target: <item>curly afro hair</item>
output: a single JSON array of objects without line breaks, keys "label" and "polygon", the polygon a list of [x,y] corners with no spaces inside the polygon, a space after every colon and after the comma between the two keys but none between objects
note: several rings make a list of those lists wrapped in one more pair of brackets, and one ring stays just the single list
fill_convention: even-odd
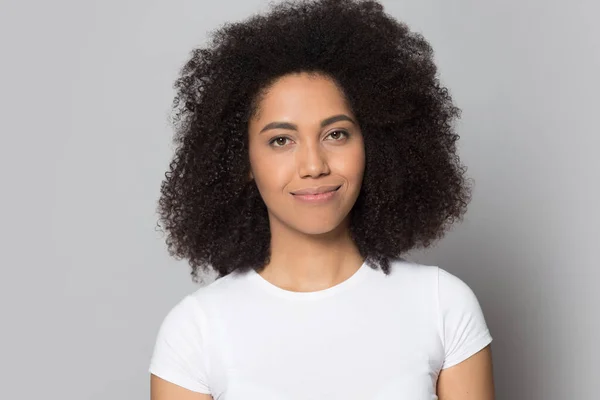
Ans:
[{"label": "curly afro hair", "polygon": [[431,46],[422,36],[388,15],[377,1],[342,0],[286,1],[272,6],[268,13],[255,15],[242,22],[226,23],[212,33],[206,47],[193,50],[174,85],[176,92],[172,113],[176,151],[162,185],[158,208],[160,226],[166,230],[169,253],[176,258],[189,260],[194,281],[203,280],[199,273],[212,270],[222,277],[236,270],[263,269],[270,257],[270,234],[267,210],[254,182],[248,179],[250,169],[247,132],[248,121],[255,115],[261,96],[278,77],[295,72],[319,73],[330,78],[340,86],[360,126],[364,139],[366,164],[361,192],[351,212],[351,235],[367,264],[388,274],[391,262],[413,248],[427,247],[442,237],[451,224],[462,218],[470,198],[470,185],[457,154],[456,143],[459,137],[454,131],[453,121],[461,115],[447,89],[440,84]]}]

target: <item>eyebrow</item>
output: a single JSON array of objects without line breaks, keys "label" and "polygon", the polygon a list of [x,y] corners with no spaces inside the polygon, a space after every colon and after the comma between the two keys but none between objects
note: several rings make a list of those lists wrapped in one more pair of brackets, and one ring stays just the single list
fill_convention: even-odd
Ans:
[{"label": "eyebrow", "polygon": [[[298,130],[298,126],[296,124],[285,122],[271,122],[261,129],[259,134],[271,129],[279,129]],[[336,115],[325,119],[321,121],[320,125],[322,128],[333,123],[340,121],[348,121],[356,125],[356,123],[353,119],[348,116],[344,114],[339,114],[341,115]]]}]

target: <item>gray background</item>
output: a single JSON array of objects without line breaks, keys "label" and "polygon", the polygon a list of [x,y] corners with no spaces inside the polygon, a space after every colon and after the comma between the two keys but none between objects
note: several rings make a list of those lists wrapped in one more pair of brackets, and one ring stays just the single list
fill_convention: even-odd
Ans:
[{"label": "gray background", "polygon": [[[267,7],[264,1],[233,0],[108,1],[36,1],[32,2],[2,1],[0,16],[1,71],[0,75],[2,218],[0,302],[2,320],[0,364],[2,399],[143,399],[149,397],[147,368],[158,326],[170,308],[182,297],[196,288],[190,281],[186,263],[169,258],[162,237],[155,230],[155,207],[159,186],[171,154],[171,132],[167,122],[173,80],[191,48],[202,43],[205,33],[227,20],[240,19]],[[464,112],[460,125],[462,157],[477,185],[467,218],[430,252],[413,254],[420,261],[439,265],[464,279],[478,295],[495,340],[493,346],[498,399],[546,400],[595,398],[600,389],[598,359],[598,250],[600,239],[598,127],[600,68],[598,3],[592,1],[504,0],[482,1],[384,0],[387,11],[427,37],[435,49],[441,77]]]}]

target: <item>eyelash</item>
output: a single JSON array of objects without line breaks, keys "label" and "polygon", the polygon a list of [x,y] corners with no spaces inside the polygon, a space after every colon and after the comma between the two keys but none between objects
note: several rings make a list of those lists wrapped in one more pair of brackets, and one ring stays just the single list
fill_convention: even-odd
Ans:
[{"label": "eyelash", "polygon": [[[280,146],[275,145],[275,142],[279,139],[288,139],[289,141],[289,138],[282,136],[278,136],[269,141],[269,145],[270,145],[274,147],[284,147],[284,145]],[[342,133],[345,138],[349,137],[349,133],[347,131],[338,129],[331,132],[326,136],[328,137],[334,133]],[[338,141],[344,139],[342,138],[338,139],[334,139],[334,141]]]}]

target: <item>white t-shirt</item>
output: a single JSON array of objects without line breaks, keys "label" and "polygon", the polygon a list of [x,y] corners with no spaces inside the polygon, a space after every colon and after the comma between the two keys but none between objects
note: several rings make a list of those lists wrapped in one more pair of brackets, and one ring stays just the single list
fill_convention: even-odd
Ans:
[{"label": "white t-shirt", "polygon": [[293,292],[282,289],[268,282],[253,270],[245,273],[235,272],[199,289],[176,305],[165,318],[159,331],[150,367],[152,374],[192,391],[211,394],[215,400],[307,400],[311,399],[378,400],[435,400],[437,378],[441,370],[460,363],[493,341],[476,296],[462,280],[438,267],[419,265],[403,261],[393,261],[390,276],[363,263],[357,272],[345,281],[330,288],[314,292]]}]

